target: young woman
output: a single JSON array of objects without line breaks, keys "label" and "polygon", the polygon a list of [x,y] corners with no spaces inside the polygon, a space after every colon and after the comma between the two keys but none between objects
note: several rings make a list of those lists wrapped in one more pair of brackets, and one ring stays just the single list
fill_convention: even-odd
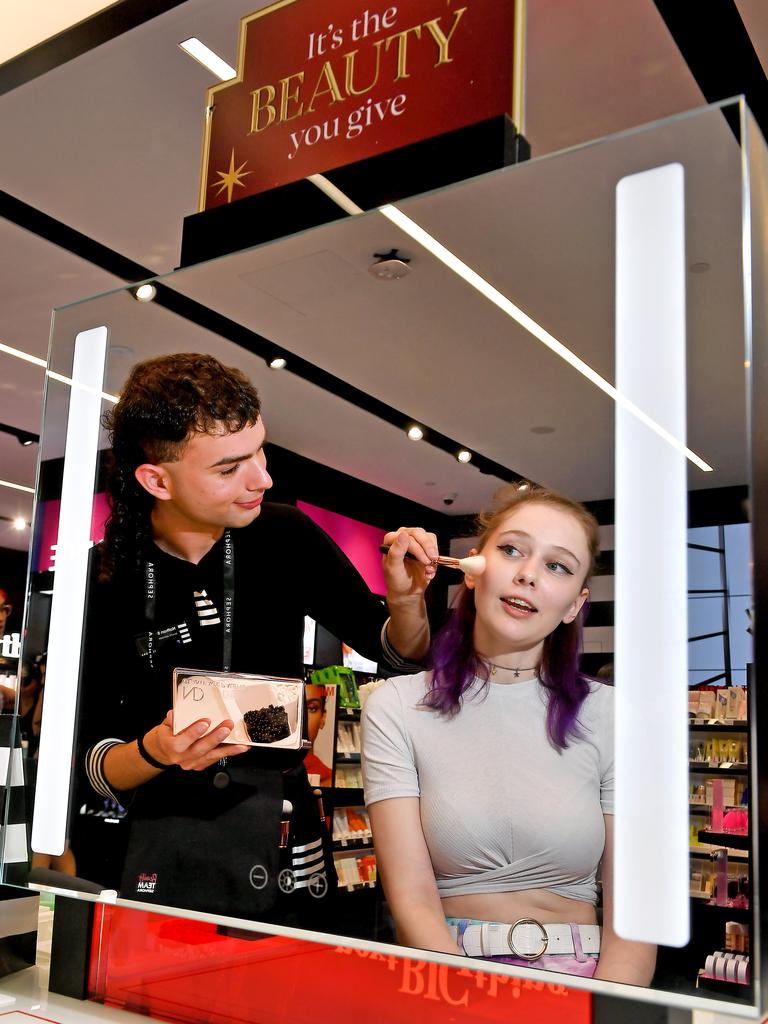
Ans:
[{"label": "young woman", "polygon": [[[455,611],[432,647],[430,672],[388,680],[367,698],[363,715],[363,774],[378,863],[401,943],[411,946],[643,985],[651,982],[656,948],[620,939],[612,929],[613,775],[613,690],[580,674],[581,614],[598,550],[598,523],[583,506],[551,491],[529,484],[505,489],[494,508],[482,515],[479,549],[487,563],[483,574],[467,576]],[[597,868],[603,885],[603,929],[596,926]]]}]

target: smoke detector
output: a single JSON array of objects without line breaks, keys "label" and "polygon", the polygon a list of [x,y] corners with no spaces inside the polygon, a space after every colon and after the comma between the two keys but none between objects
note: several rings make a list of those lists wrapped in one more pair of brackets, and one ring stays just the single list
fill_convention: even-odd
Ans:
[{"label": "smoke detector", "polygon": [[373,253],[375,262],[370,265],[368,272],[373,276],[382,280],[396,280],[407,276],[410,271],[408,258],[398,256],[398,249],[394,248],[386,253]]}]

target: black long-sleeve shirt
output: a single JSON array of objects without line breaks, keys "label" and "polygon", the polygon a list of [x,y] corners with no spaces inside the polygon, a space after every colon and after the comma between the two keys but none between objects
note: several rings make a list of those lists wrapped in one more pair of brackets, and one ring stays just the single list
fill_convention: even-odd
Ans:
[{"label": "black long-sleeve shirt", "polygon": [[[91,784],[104,796],[109,791],[100,769],[109,739],[130,741],[162,722],[172,702],[172,668],[222,669],[224,542],[222,537],[197,565],[169,554],[152,544],[146,558],[152,564],[155,604],[153,625],[146,618],[146,579],[144,575],[103,584],[93,582],[89,594],[80,707],[80,756],[87,759]],[[234,612],[231,670],[292,677],[302,677],[304,616],[308,615],[375,662],[382,660],[381,634],[388,615],[383,601],[371,593],[358,572],[331,538],[296,507],[265,503],[258,518],[247,527],[230,530],[234,551]],[[153,670],[146,652],[149,628],[154,636]],[[232,762],[243,768],[251,754],[244,754]]]}]

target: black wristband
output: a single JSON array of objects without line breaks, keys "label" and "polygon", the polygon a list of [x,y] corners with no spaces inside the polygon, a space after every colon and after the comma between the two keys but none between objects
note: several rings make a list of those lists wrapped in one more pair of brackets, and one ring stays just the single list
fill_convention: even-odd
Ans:
[{"label": "black wristband", "polygon": [[138,752],[143,759],[152,767],[160,770],[164,770],[172,766],[171,765],[162,763],[150,755],[144,746],[143,737],[139,736],[136,741],[137,743]]}]

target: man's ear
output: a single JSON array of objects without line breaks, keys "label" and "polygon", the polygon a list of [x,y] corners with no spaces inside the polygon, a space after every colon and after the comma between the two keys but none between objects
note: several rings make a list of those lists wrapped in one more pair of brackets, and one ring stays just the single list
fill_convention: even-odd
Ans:
[{"label": "man's ear", "polygon": [[584,604],[589,597],[589,589],[585,587],[573,603],[561,622],[568,624],[575,620]]},{"label": "man's ear", "polygon": [[135,477],[139,484],[153,497],[159,500],[169,500],[171,496],[168,487],[168,476],[165,470],[159,465],[149,463],[145,463],[138,466],[134,472]]}]

